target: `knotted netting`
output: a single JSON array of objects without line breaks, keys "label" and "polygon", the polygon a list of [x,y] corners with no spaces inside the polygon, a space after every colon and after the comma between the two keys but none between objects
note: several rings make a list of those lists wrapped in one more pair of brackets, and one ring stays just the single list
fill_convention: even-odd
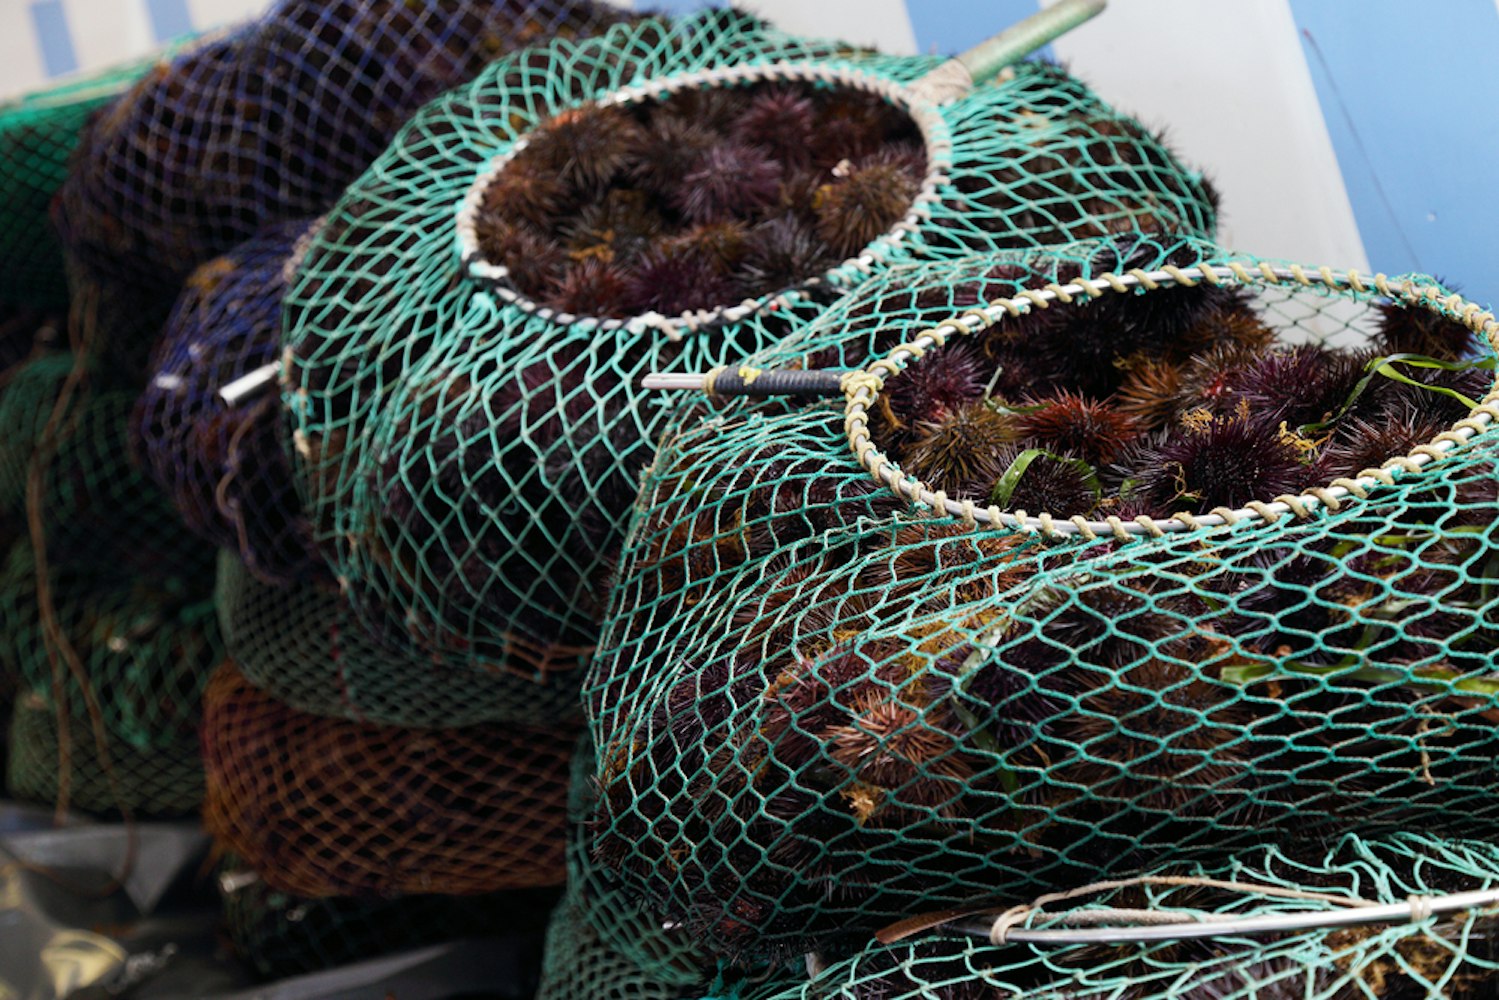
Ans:
[{"label": "knotted netting", "polygon": [[186,281],[151,358],[151,377],[131,416],[131,444],[147,470],[194,532],[223,548],[236,551],[255,575],[272,583],[283,584],[313,576],[321,569],[292,482],[278,401],[266,397],[236,407],[218,394],[225,386],[274,360],[278,348],[285,269],[309,221],[293,220],[275,226],[195,270]]},{"label": "knotted netting", "polygon": [[596,802],[595,757],[586,736],[574,755],[570,790],[566,893],[550,920],[538,1000],[671,1000],[678,997],[698,998],[716,977],[716,965],[680,927],[666,924],[627,896],[592,859],[592,819]]},{"label": "knotted netting", "polygon": [[68,291],[62,250],[47,209],[66,176],[67,164],[90,116],[128,88],[148,67],[137,63],[78,78],[0,104],[0,304],[53,310],[67,304]]},{"label": "knotted netting", "polygon": [[[1060,249],[1026,261],[991,257],[893,271],[721,381],[775,381],[780,367],[831,368],[834,401],[682,401],[666,426],[624,551],[604,639],[585,685],[602,786],[595,855],[627,888],[721,953],[786,953],[921,912],[1075,884],[1164,859],[1260,843],[1269,830],[1288,844],[1347,831],[1418,828],[1457,836],[1488,830],[1497,805],[1493,774],[1496,470],[1493,318],[1420,276],[1378,280],[1233,257],[1200,242],[1136,238]],[[1122,426],[1119,415],[1147,377],[1164,403]],[[915,456],[952,494],[917,486],[889,455]]]},{"label": "knotted netting", "polygon": [[364,723],[301,713],[253,687],[231,662],[214,673],[204,696],[203,740],[207,782],[203,822],[211,834],[261,876],[271,888],[308,897],[419,894],[466,895],[557,885],[564,882],[568,767],[576,731],[529,729],[513,724],[426,729]]},{"label": "knotted netting", "polygon": [[86,562],[115,577],[133,573],[145,576],[192,571],[211,585],[212,548],[181,531],[179,519],[159,490],[130,461],[127,427],[134,393],[114,386],[108,374],[67,354],[43,354],[15,369],[0,392],[0,508],[25,518],[33,513],[51,560]]},{"label": "knotted netting", "polygon": [[880,56],[782,34],[734,13],[711,12],[669,24],[652,20],[499,60],[473,82],[425,108],[328,217],[292,283],[285,318],[284,394],[296,431],[298,481],[316,536],[359,616],[376,636],[460,660],[507,658],[545,672],[575,668],[595,642],[611,560],[666,409],[635,386],[644,371],[708,367],[741,358],[816,317],[847,287],[898,259],[944,257],[981,247],[1029,246],[1156,223],[1206,235],[1215,219],[1209,188],[1148,133],[1054,66],[1026,62],[974,87],[939,94],[926,78],[937,59]]},{"label": "knotted netting", "polygon": [[13,718],[7,784],[14,797],[97,813],[143,815],[185,815],[196,811],[203,798],[203,772],[197,734],[203,687],[222,652],[210,594],[193,575],[112,576],[91,563],[51,563],[45,581],[51,593],[44,613],[39,591],[42,583],[29,538],[12,547],[0,580],[0,645],[7,670],[14,672],[17,694]]},{"label": "knotted netting", "polygon": [[556,898],[556,889],[531,889],[477,896],[418,895],[389,897],[347,897],[305,898],[274,890],[248,869],[232,862],[219,874],[225,926],[236,953],[260,978],[273,979],[315,972],[396,952],[467,937],[538,935]]},{"label": "knotted netting", "polygon": [[229,33],[202,41],[175,58],[163,61],[91,122],[78,147],[59,197],[57,223],[78,281],[103,287],[112,301],[89,320],[113,356],[140,366],[182,281],[194,268],[253,237],[268,224],[319,215],[377,157],[412,113],[445,90],[469,80],[497,55],[556,36],[578,37],[627,16],[605,5],[569,0],[470,0],[437,4],[382,0],[280,0],[265,15]]},{"label": "knotted netting", "polygon": [[582,712],[574,686],[559,683],[557,676],[535,681],[506,664],[474,663],[460,666],[435,658],[390,650],[370,638],[342,595],[330,586],[307,582],[273,586],[256,577],[237,556],[224,551],[220,557],[215,599],[227,650],[247,679],[256,687],[302,712],[374,723],[428,728],[462,726],[486,722],[517,722],[525,725],[574,724]]},{"label": "knotted netting", "polygon": [[[1346,836],[1301,857],[1264,845],[1219,862],[1186,864],[1153,869],[1131,884],[1101,886],[1094,891],[1015,914],[1010,934],[1024,928],[1061,933],[1107,928],[1126,942],[1064,943],[1010,940],[995,946],[984,932],[995,916],[958,920],[972,935],[945,928],[886,944],[871,943],[851,956],[834,956],[812,977],[803,966],[762,985],[736,990],[740,1000],[855,998],[862,1000],[970,1000],[1019,996],[1043,998],[1106,997],[1133,1000],[1288,998],[1370,998],[1479,997],[1492,995],[1499,975],[1492,907],[1476,906],[1445,912],[1335,926],[1330,922],[1371,907],[1438,901],[1449,894],[1492,890],[1499,882],[1499,853],[1491,842],[1447,839],[1414,833],[1376,837]],[[1305,918],[1307,929],[1286,929],[1273,933],[1226,930],[1214,937],[1128,942],[1145,918],[1180,928],[1214,922]]]}]

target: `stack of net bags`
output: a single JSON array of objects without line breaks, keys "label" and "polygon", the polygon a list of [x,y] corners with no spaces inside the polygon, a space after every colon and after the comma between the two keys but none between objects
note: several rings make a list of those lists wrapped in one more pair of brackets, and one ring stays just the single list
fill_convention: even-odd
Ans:
[{"label": "stack of net bags", "polygon": [[[1150,134],[1053,65],[1023,64],[955,95],[907,89],[941,64],[938,59],[886,57],[786,35],[735,12],[711,12],[674,23],[651,19],[506,58],[424,110],[311,232],[289,272],[283,317],[282,402],[293,428],[293,471],[303,518],[346,603],[338,623],[299,648],[270,635],[286,652],[267,671],[239,662],[254,683],[308,710],[416,712],[421,697],[402,697],[401,659],[420,661],[428,688],[469,680],[493,705],[532,720],[550,704],[576,705],[581,669],[591,654],[635,488],[671,411],[637,387],[643,372],[727,364],[814,322],[862,281],[900,263],[1165,225],[1207,235],[1215,219],[1211,189]],[[575,948],[622,969],[640,952],[596,914],[623,906],[632,896],[574,887],[552,928],[550,995],[596,995],[610,977],[561,974]],[[244,620],[309,621],[302,599],[275,605],[251,573],[223,579],[221,611],[245,600]],[[700,972],[643,969],[638,982],[689,991]],[[304,650],[367,641],[375,656],[329,663]]]},{"label": "stack of net bags", "polygon": [[225,651],[202,671],[202,761],[206,766],[204,821],[221,849],[238,859],[225,904],[232,937],[250,967],[270,977],[457,936],[539,926],[562,880],[568,759],[579,729],[577,692],[548,689],[505,661],[470,664],[463,670],[375,642],[351,613],[312,539],[288,471],[289,436],[274,392],[236,405],[219,391],[276,359],[286,284],[327,208],[424,102],[470,79],[495,57],[532,45],[584,37],[628,16],[604,5],[540,2],[468,2],[433,8],[387,2],[280,3],[258,20],[160,65],[90,129],[57,205],[73,280],[90,305],[74,311],[76,332],[88,357],[104,359],[138,390],[129,421],[130,455],[166,493],[191,534],[219,549],[214,600]]},{"label": "stack of net bags", "polygon": [[498,662],[529,670],[541,685],[576,692],[578,670],[596,643],[609,573],[638,484],[669,411],[637,387],[646,371],[704,369],[748,355],[816,319],[859,281],[904,259],[942,259],[978,249],[1037,245],[1156,224],[1207,235],[1215,219],[1210,189],[1149,133],[1052,65],[1026,62],[955,96],[908,88],[941,63],[937,59],[889,57],[789,36],[734,12],[711,12],[672,23],[650,20],[615,27],[596,38],[502,58],[466,86],[427,107],[327,216],[290,281],[284,316],[283,401],[294,428],[294,476],[312,534],[360,622],[384,645],[461,667]]},{"label": "stack of net bags", "polygon": [[[817,951],[835,968],[784,996],[983,997],[1012,983],[1061,995],[1110,995],[1134,967],[1100,953],[1095,982],[1084,950],[1031,958],[943,940],[852,956],[882,927],[937,911],[1009,906],[1092,882],[1190,866],[1220,871],[1271,844],[1295,864],[1315,865],[1341,837],[1429,836],[1406,844],[1422,892],[1490,886],[1444,881],[1425,869],[1461,838],[1488,838],[1495,809],[1495,525],[1499,520],[1493,317],[1422,275],[1373,279],[1234,256],[1197,239],[1138,235],[1048,250],[905,267],[875,278],[808,327],[729,369],[742,382],[784,368],[855,370],[831,399],[693,399],[676,404],[644,483],[585,694],[597,756],[593,859],[624,891],[716,955],[741,965]],[[1443,979],[1435,955],[1453,955],[1452,976],[1477,984],[1489,968],[1474,915],[1351,938],[1304,937],[1292,950],[1138,951],[1137,959],[1181,977],[1116,995],[1246,995],[1255,982],[1388,982],[1390,996]],[[1100,279],[1091,291],[1025,296],[1078,279]],[[1317,890],[1324,876],[1291,868],[1276,877]]]}]

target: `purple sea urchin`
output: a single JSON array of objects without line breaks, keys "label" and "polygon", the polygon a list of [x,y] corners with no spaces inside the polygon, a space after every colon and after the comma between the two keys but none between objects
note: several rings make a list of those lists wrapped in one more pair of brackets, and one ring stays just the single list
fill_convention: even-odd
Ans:
[{"label": "purple sea urchin", "polygon": [[1237,508],[1252,500],[1298,492],[1310,484],[1315,471],[1308,468],[1306,449],[1279,424],[1244,413],[1212,416],[1203,412],[1199,419],[1190,420],[1186,426],[1170,432],[1155,446],[1143,448],[1129,460],[1125,477],[1136,480],[1139,495],[1155,506],[1161,517],[1178,510],[1203,512],[1219,507]]},{"label": "purple sea urchin", "polygon": [[[761,84],[679,91],[629,106],[582,105],[537,126],[483,194],[475,221],[480,254],[507,269],[509,283],[519,294],[569,314],[621,318],[652,310],[669,316],[720,308],[805,283],[893,228],[918,193],[926,164],[907,113],[877,97],[795,84]],[[831,116],[845,129],[860,127],[857,162],[813,167],[810,161],[817,123]],[[630,291],[626,296],[598,295],[588,280],[602,273],[597,268],[563,279],[561,257],[611,262]]]}]

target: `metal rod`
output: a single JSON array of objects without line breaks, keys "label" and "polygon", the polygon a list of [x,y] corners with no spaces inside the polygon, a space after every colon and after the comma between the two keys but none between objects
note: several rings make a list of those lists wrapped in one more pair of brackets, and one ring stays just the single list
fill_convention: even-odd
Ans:
[{"label": "metal rod", "polygon": [[676,391],[704,391],[707,377],[706,373],[686,373],[682,374],[660,373],[652,373],[644,376],[642,380],[642,388],[649,390]]},{"label": "metal rod", "polygon": [[989,79],[1011,64],[1018,61],[1102,12],[1107,0],[1062,0],[1030,16],[954,57],[962,63],[975,83]]},{"label": "metal rod", "polygon": [[279,362],[273,362],[251,371],[244,375],[221,386],[218,392],[220,399],[231,408],[240,406],[247,402],[263,395],[273,388],[282,368]]},{"label": "metal rod", "polygon": [[[1016,928],[1007,931],[1003,937],[1008,942],[1043,945],[1126,944],[1206,938],[1252,936],[1378,923],[1419,922],[1430,916],[1499,905],[1499,890],[1489,889],[1440,896],[1414,898],[1405,902],[1327,911],[1303,911],[1206,921],[1184,921],[1179,923],[1124,927],[1049,930]],[[995,923],[949,924],[954,931],[985,939],[989,939]]]},{"label": "metal rod", "polygon": [[691,391],[704,392],[717,397],[749,397],[762,398],[776,396],[832,397],[842,395],[842,379],[847,371],[843,369],[803,369],[795,368],[762,370],[749,367],[726,367],[709,373],[651,374],[643,376],[641,384],[645,390]]}]

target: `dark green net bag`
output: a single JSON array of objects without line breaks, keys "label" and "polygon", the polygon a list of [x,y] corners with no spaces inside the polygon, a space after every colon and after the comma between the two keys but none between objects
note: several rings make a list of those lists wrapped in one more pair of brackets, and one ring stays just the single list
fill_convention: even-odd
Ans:
[{"label": "dark green net bag", "polygon": [[203,771],[197,733],[204,685],[222,651],[210,596],[192,576],[108,577],[92,566],[53,564],[49,570],[50,605],[45,617],[38,599],[40,579],[29,540],[14,545],[0,580],[0,630],[6,667],[13,672],[17,694],[10,736],[7,787],[14,797],[96,813],[171,816],[195,813],[203,798]]},{"label": "dark green net bag", "polygon": [[0,104],[0,304],[40,308],[57,308],[67,304],[68,292],[62,251],[47,208],[66,176],[68,162],[91,116],[110,103],[146,72],[150,62],[136,62],[95,73]]},{"label": "dark green net bag", "polygon": [[[596,640],[608,573],[641,471],[649,461],[667,410],[635,387],[644,372],[704,368],[744,357],[812,321],[853,284],[906,258],[947,258],[976,249],[1040,244],[1157,224],[1207,235],[1215,220],[1210,190],[1152,136],[1053,65],[1021,63],[988,82],[941,92],[916,82],[941,65],[936,59],[884,57],[784,35],[736,14],[709,13],[670,24],[650,20],[501,59],[474,82],[424,109],[332,212],[294,279],[285,314],[284,398],[295,428],[299,487],[319,542],[360,620],[386,645],[411,646],[452,661],[507,660],[541,675],[577,669]],[[709,266],[726,241],[686,252],[659,233],[642,236],[677,285],[711,290],[710,301],[679,299],[641,311],[589,313],[528,291],[551,250],[510,252],[535,246],[516,219],[547,210],[560,182],[584,171],[563,155],[554,174],[509,169],[600,114],[649,115],[673,101],[709,119],[726,97],[762,86],[794,124],[798,102],[839,101],[842,133],[860,138],[858,122],[896,115],[900,149],[868,152],[920,165],[889,221],[826,266],[791,236],[755,258],[770,284],[746,291]],[[577,240],[569,302],[595,301],[577,290],[599,275],[583,261],[622,253],[635,202],[566,205],[547,220]],[[848,159],[819,167],[812,209],[843,222],[866,215],[849,187],[865,168],[856,144]],[[723,201],[800,197],[768,180],[794,172],[762,152],[751,157],[765,176],[712,195]],[[706,181],[657,194],[701,213]]]},{"label": "dark green net bag", "polygon": [[[712,948],[736,956],[797,951],[978,897],[1007,901],[1172,859],[1261,844],[1269,830],[1291,851],[1352,829],[1482,835],[1499,808],[1493,778],[1495,523],[1499,521],[1492,317],[1426,279],[1358,276],[1234,257],[1197,241],[1138,238],[1059,249],[1044,258],[978,258],[909,268],[873,281],[823,321],[730,369],[719,385],[781,379],[783,367],[828,368],[836,401],[682,401],[645,482],[621,566],[604,642],[586,683],[601,789],[595,856],[632,891]],[[1131,510],[1140,489],[1105,499],[1085,481],[1071,492],[1098,509],[1079,518],[922,488],[890,460],[914,384],[895,374],[920,352],[923,373],[968,350],[999,359],[973,392],[984,411],[1036,412],[1026,388],[998,388],[1052,357],[1097,380],[1099,398],[1119,399],[1145,365],[1111,360],[1179,313],[1249,310],[1284,344],[1376,344],[1330,408],[1392,399],[1443,419],[1412,420],[1388,434],[1382,424],[1314,429],[1296,419],[1271,437],[1309,480],[1295,492],[1153,518]],[[1321,480],[1319,462],[1351,441],[1384,448],[1367,470]],[[1019,496],[1043,456],[1010,454],[993,495]],[[1257,451],[1217,465],[1219,478],[1249,472],[1251,489],[1278,467]],[[1462,342],[1463,359],[1414,361],[1422,337]],[[1228,400],[1225,421],[1250,420],[1249,401]],[[1077,474],[1074,459],[1052,470],[1058,482]],[[1178,494],[1198,475],[1185,459]]]},{"label": "dark green net bag", "polygon": [[597,792],[593,776],[595,757],[586,737],[574,757],[569,802],[567,889],[548,926],[544,967],[537,1000],[671,1000],[678,997],[698,997],[717,976],[716,965],[680,927],[666,923],[625,894],[592,859],[592,818]]}]

